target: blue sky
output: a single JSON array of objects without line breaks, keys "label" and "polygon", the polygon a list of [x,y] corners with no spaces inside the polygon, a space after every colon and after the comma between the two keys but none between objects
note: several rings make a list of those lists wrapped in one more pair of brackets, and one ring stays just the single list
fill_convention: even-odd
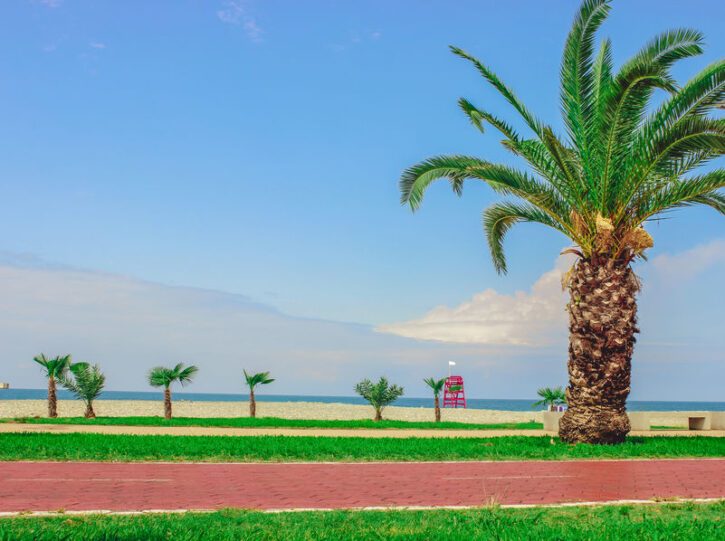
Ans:
[{"label": "blue sky", "polygon": [[[564,342],[501,340],[476,347],[398,338],[374,330],[417,321],[439,305],[453,310],[489,288],[501,297],[483,299],[482,311],[496,315],[491,302],[503,310],[553,296],[530,290],[552,269],[566,240],[542,228],[523,226],[508,238],[509,276],[495,275],[480,228],[480,211],[497,197],[484,187],[471,185],[459,200],[442,184],[431,189],[422,210],[414,216],[398,204],[397,178],[403,168],[432,154],[460,151],[514,164],[494,133],[478,134],[457,110],[456,99],[463,95],[512,121],[515,115],[447,46],[455,43],[482,58],[541,116],[558,127],[558,71],[562,45],[578,2],[418,1],[414,2],[250,1],[115,2],[60,0],[15,1],[1,3],[0,64],[0,249],[10,274],[13,301],[5,300],[7,338],[24,335],[0,352],[12,360],[11,377],[29,387],[37,376],[17,360],[46,347],[98,357],[110,365],[122,362],[107,351],[128,340],[132,325],[115,320],[104,341],[93,344],[79,331],[57,337],[47,315],[72,311],[80,328],[91,324],[93,310],[70,309],[72,298],[52,302],[18,283],[57,283],[41,271],[67,278],[77,270],[91,282],[102,276],[175,289],[182,297],[191,291],[223,292],[298,321],[322,320],[361,330],[369,342],[324,334],[293,363],[315,363],[314,355],[351,360],[326,384],[309,377],[313,391],[346,394],[360,365],[374,360],[350,352],[381,340],[380,366],[417,390],[416,354],[429,360],[431,371],[452,355],[471,356],[471,374],[487,374],[478,397],[496,390],[529,397],[549,370],[552,379],[563,379]],[[651,256],[687,269],[680,285],[661,267],[640,271],[657,284],[642,293],[642,329],[638,392],[642,398],[668,398],[667,385],[693,399],[702,398],[698,384],[709,375],[724,377],[725,342],[716,329],[722,318],[725,221],[708,210],[693,209],[650,227],[656,243]],[[681,81],[723,54],[725,4],[703,1],[704,8],[685,10],[681,1],[617,1],[601,35],[613,37],[616,61],[623,61],[656,32],[687,25],[704,31],[708,46],[704,56],[684,62],[674,72]],[[170,346],[168,335],[152,333],[134,354],[146,358],[183,353]],[[253,353],[270,352],[265,361],[284,371],[284,351],[277,351],[273,330]],[[711,399],[725,398],[714,383],[703,393]],[[231,342],[241,358],[253,355],[242,342]],[[6,314],[22,306],[29,310],[21,321]],[[143,388],[142,377],[112,387]],[[112,306],[117,311],[139,306],[130,301]],[[164,307],[154,303],[143,309],[162,314]],[[208,337],[194,343],[202,357]],[[701,262],[693,272],[689,258]],[[530,331],[545,336],[547,328]]]}]

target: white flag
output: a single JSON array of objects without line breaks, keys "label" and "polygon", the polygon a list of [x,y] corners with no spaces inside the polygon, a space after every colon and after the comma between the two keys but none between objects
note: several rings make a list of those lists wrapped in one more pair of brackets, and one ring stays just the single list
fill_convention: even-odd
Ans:
[{"label": "white flag", "polygon": [[449,361],[449,366],[455,366],[456,364],[457,363],[453,361]]}]

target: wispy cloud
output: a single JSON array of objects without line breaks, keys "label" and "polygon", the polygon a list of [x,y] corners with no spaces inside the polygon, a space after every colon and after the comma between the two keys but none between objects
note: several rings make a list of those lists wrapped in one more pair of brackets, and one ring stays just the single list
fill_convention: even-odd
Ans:
[{"label": "wispy cloud", "polygon": [[554,269],[541,276],[527,293],[522,291],[509,295],[499,293],[491,288],[475,295],[469,300],[456,307],[438,306],[420,318],[404,322],[380,326],[375,330],[415,339],[457,343],[495,345],[546,346],[563,341],[565,337],[565,308],[566,298],[561,286],[561,275],[571,266],[572,260],[567,257],[560,257]]},{"label": "wispy cloud", "polygon": [[[546,346],[565,341],[566,322],[565,305],[567,298],[560,285],[561,276],[571,265],[572,259],[560,257],[554,269],[544,274],[536,281],[528,292],[521,291],[511,295],[501,294],[491,288],[476,294],[471,299],[455,307],[439,306],[420,317],[412,320],[376,327],[377,331],[416,339],[444,342],[489,345]],[[645,303],[665,295],[674,287],[682,287],[685,282],[716,266],[725,264],[725,239],[719,239],[676,254],[661,254],[641,269],[648,275],[642,296]],[[647,323],[655,327],[662,323],[660,314],[649,314],[653,319]]]},{"label": "wispy cloud", "polygon": [[[184,287],[171,287],[128,277],[48,263],[30,254],[0,253],[0,355],[3,377],[19,387],[40,387],[43,381],[30,359],[41,351],[51,354],[70,352],[78,359],[102,363],[111,389],[146,390],[145,374],[150,366],[166,362],[192,361],[203,368],[192,390],[203,392],[241,392],[241,369],[270,370],[277,376],[274,393],[349,395],[353,384],[364,377],[387,376],[406,387],[406,396],[428,396],[421,378],[445,373],[448,360],[456,360],[472,397],[533,397],[538,386],[563,382],[566,374],[566,331],[559,277],[566,264],[562,260],[527,291],[508,295],[489,290],[456,308],[444,308],[439,318],[441,327],[409,324],[400,334],[426,337],[425,342],[374,331],[370,326],[294,317],[238,294]],[[638,343],[633,374],[638,399],[663,399],[662,388],[682,399],[720,399],[725,368],[722,358],[723,340],[717,329],[723,311],[717,304],[706,314],[695,298],[689,307],[678,305],[650,306],[644,319],[661,332],[642,332],[654,340],[651,344]],[[705,332],[712,339],[700,347],[686,329],[673,332],[662,325],[675,315],[701,329],[704,318],[713,321]],[[667,298],[668,284],[643,291],[649,299]],[[717,296],[708,284],[700,284],[703,295]],[[447,340],[452,334],[454,344],[428,339],[433,335]],[[687,261],[684,253],[669,257]],[[473,326],[484,326],[483,337]]]},{"label": "wispy cloud", "polygon": [[347,40],[330,44],[330,48],[336,52],[342,52],[351,47],[357,46],[369,42],[379,41],[383,35],[382,31],[378,30],[368,31],[362,32],[356,31],[349,34]]},{"label": "wispy cloud", "polygon": [[249,12],[246,2],[239,0],[226,0],[220,9],[216,12],[219,20],[224,23],[233,25],[240,26],[252,43],[262,43],[264,31],[259,25],[256,20]]},{"label": "wispy cloud", "polygon": [[61,6],[63,2],[63,0],[37,0],[37,4],[38,3],[49,8],[57,8]]},{"label": "wispy cloud", "polygon": [[[447,360],[454,357],[472,374],[496,371],[481,349],[471,350],[455,346],[421,343],[373,332],[370,326],[294,317],[241,295],[187,287],[172,287],[123,276],[48,264],[29,255],[0,254],[0,357],[3,361],[3,378],[20,387],[37,387],[43,383],[30,358],[42,351],[52,354],[71,352],[78,359],[102,363],[111,389],[146,389],[145,374],[149,367],[164,362],[193,362],[202,368],[194,391],[241,392],[241,369],[270,370],[278,377],[274,390],[279,393],[349,394],[356,380],[387,374],[392,380],[411,387],[411,395],[420,396],[424,391],[422,376],[444,372]],[[512,395],[530,393],[521,388]],[[500,370],[509,371],[519,368],[504,366]]]},{"label": "wispy cloud", "polygon": [[658,279],[673,283],[692,279],[705,270],[716,265],[725,263],[725,239],[719,239],[700,245],[686,251],[676,254],[662,254],[652,259],[652,266]]},{"label": "wispy cloud", "polygon": [[91,48],[96,49],[104,49],[106,48],[106,44],[101,42],[90,42],[89,45]]}]

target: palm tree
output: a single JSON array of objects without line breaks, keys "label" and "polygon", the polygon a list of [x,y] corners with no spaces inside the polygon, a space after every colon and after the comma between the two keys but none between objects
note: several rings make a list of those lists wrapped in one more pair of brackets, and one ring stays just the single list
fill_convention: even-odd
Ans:
[{"label": "palm tree", "polygon": [[441,415],[439,395],[445,384],[446,378],[444,378],[437,380],[431,377],[423,380],[433,391],[434,393],[435,422],[441,422]]},{"label": "palm tree", "polygon": [[355,392],[365,399],[374,407],[375,411],[374,421],[381,421],[383,408],[396,400],[403,395],[404,389],[396,385],[390,385],[385,377],[381,377],[378,382],[374,384],[368,379],[364,379],[355,386]]},{"label": "palm tree", "polygon": [[553,388],[546,387],[538,389],[537,395],[542,398],[531,406],[535,407],[543,405],[547,407],[549,411],[554,411],[555,407],[566,403],[566,396],[562,387]]},{"label": "palm tree", "polygon": [[68,369],[71,363],[71,355],[59,356],[49,360],[44,354],[40,354],[32,359],[42,367],[44,375],[48,378],[48,389],[47,393],[48,409],[48,416],[52,418],[57,417],[57,400],[56,383],[65,373]]},{"label": "palm tree", "polygon": [[[640,286],[631,264],[642,258],[654,242],[642,225],[671,210],[692,205],[707,205],[725,214],[725,168],[691,176],[685,174],[723,153],[725,146],[725,120],[708,116],[725,95],[725,59],[714,62],[680,87],[669,73],[675,61],[702,53],[703,35],[692,29],[676,29],[660,34],[615,72],[610,41],[605,39],[596,54],[593,47],[596,32],[610,11],[610,0],[584,0],[565,44],[561,74],[561,102],[566,133],[563,137],[533,115],[497,75],[477,59],[455,46],[451,51],[471,63],[518,113],[531,135],[519,135],[510,124],[462,98],[458,103],[476,129],[482,130],[487,122],[503,135],[502,145],[529,164],[532,173],[465,155],[435,156],[404,171],[400,181],[402,200],[414,210],[420,206],[425,189],[436,179],[446,178],[459,196],[466,179],[482,180],[497,192],[518,198],[493,204],[483,212],[483,223],[495,268],[502,274],[507,270],[502,243],[509,228],[523,221],[543,224],[567,236],[576,246],[566,251],[578,257],[563,281],[569,292],[569,383],[566,391],[569,407],[560,423],[560,437],[567,442],[621,443],[630,429],[625,403],[630,391],[631,358],[638,329],[636,295]],[[650,99],[658,88],[668,94],[657,108]]]},{"label": "palm tree", "polygon": [[250,391],[249,394],[249,413],[250,417],[256,417],[256,402],[254,390],[257,385],[265,385],[271,383],[276,380],[269,378],[269,372],[265,372],[252,374],[248,374],[245,369],[243,371],[245,379]]},{"label": "palm tree", "polygon": [[192,365],[185,368],[183,363],[179,363],[172,368],[168,368],[159,366],[151,369],[148,375],[150,385],[156,387],[164,387],[164,411],[166,419],[171,419],[172,415],[171,384],[177,381],[183,386],[191,382],[194,376],[198,371],[198,367]]},{"label": "palm tree", "polygon": [[85,418],[95,418],[96,416],[93,407],[93,402],[101,393],[105,384],[105,375],[102,373],[98,364],[92,366],[84,362],[72,364],[67,372],[62,375],[59,380],[63,386],[75,395],[77,399],[82,400],[86,405]]}]

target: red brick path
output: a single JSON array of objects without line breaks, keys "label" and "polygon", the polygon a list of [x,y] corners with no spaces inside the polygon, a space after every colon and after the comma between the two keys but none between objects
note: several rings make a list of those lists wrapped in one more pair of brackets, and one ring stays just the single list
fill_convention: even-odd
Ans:
[{"label": "red brick path", "polygon": [[391,506],[477,506],[495,502],[501,504],[540,504],[661,498],[725,498],[725,459],[700,460],[417,463],[296,464],[193,464],[64,463],[0,462],[0,512],[74,510],[138,510],[213,509],[227,507],[265,509],[386,507]]}]

